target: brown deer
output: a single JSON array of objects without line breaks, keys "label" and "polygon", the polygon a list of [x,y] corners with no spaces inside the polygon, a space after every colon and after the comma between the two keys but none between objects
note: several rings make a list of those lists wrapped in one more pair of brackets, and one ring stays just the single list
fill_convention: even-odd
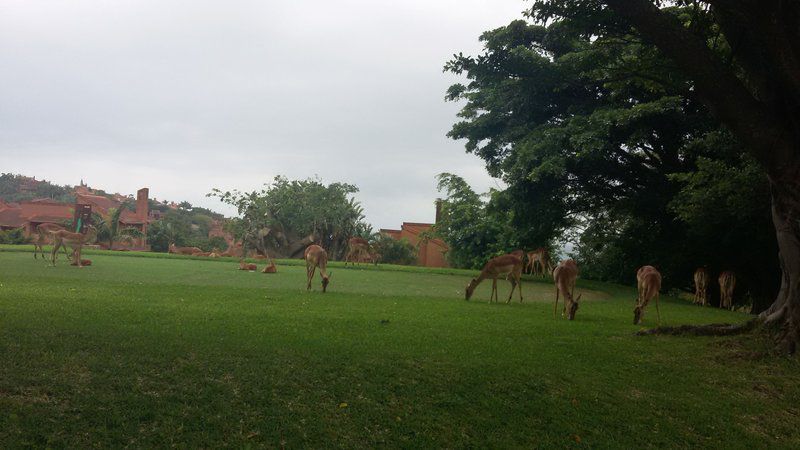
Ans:
[{"label": "brown deer", "polygon": [[540,275],[544,277],[546,273],[552,273],[554,269],[553,268],[549,258],[548,252],[546,248],[539,248],[527,253],[528,262],[527,263],[527,268],[530,275]]},{"label": "brown deer", "polygon": [[736,277],[734,271],[723,271],[719,276],[718,280],[720,288],[720,308],[727,308],[733,311],[733,295],[736,283]]},{"label": "brown deer", "polygon": [[348,240],[348,251],[345,258],[345,267],[349,261],[353,266],[357,262],[363,261],[370,253],[370,248],[369,243],[366,239],[359,237],[353,237]]},{"label": "brown deer", "polygon": [[78,267],[82,267],[81,252],[83,246],[88,243],[92,242],[96,239],[97,231],[93,226],[87,226],[85,234],[70,232],[64,229],[56,231],[50,233],[53,238],[54,242],[53,248],[51,252],[51,257],[52,265],[55,266],[55,257],[59,248],[67,245],[73,248],[72,260],[76,262]]},{"label": "brown deer", "polygon": [[[34,256],[37,260],[40,253],[44,261],[45,257],[43,251],[43,244],[47,243],[47,238],[53,232],[67,229],[64,227],[54,223],[43,223],[36,226],[37,238],[34,242]],[[65,256],[69,257],[66,246],[62,246]]]},{"label": "brown deer", "polygon": [[313,244],[308,246],[304,252],[304,257],[306,262],[307,274],[307,290],[311,290],[311,284],[317,267],[319,267],[321,278],[322,276],[322,290],[325,294],[330,278],[331,274],[326,273],[326,269],[328,258],[327,253],[320,245]]},{"label": "brown deer", "polygon": [[642,323],[645,309],[651,299],[655,298],[657,313],[657,323],[660,327],[659,293],[661,286],[662,277],[658,270],[652,266],[646,265],[637,270],[637,284],[638,294],[634,311],[634,324],[637,325]]},{"label": "brown deer", "polygon": [[562,317],[566,316],[570,320],[574,320],[577,311],[579,307],[579,301],[582,294],[575,298],[574,291],[577,277],[579,273],[577,263],[572,259],[568,259],[560,262],[552,272],[556,288],[556,294],[553,317],[556,318],[557,310],[557,306],[560,293],[564,298],[564,306],[562,310]]},{"label": "brown deer", "polygon": [[694,304],[705,306],[707,305],[707,294],[708,278],[708,274],[705,268],[701,267],[696,269],[693,276],[694,283],[695,285]]},{"label": "brown deer", "polygon": [[264,269],[260,272],[265,273],[277,273],[277,268],[273,260],[270,257],[270,264],[264,267]]},{"label": "brown deer", "polygon": [[465,300],[469,300],[473,294],[476,287],[484,280],[489,278],[492,279],[492,291],[489,303],[493,301],[498,302],[499,298],[497,290],[497,278],[504,275],[513,286],[506,303],[510,303],[515,288],[519,285],[519,294],[520,302],[523,301],[521,289],[521,276],[523,268],[523,263],[521,258],[512,254],[507,254],[490,259],[483,268],[478,277],[472,279],[466,288],[465,295]]},{"label": "brown deer", "polygon": [[239,270],[254,271],[258,270],[257,269],[257,265],[252,263],[246,263],[243,258],[239,260]]},{"label": "brown deer", "polygon": [[172,242],[169,246],[168,251],[169,253],[185,255],[193,255],[196,253],[201,253],[202,249],[195,247],[178,247]]},{"label": "brown deer", "polygon": [[[83,266],[90,266],[92,263],[92,261],[88,259],[81,259],[80,261],[80,265]],[[71,265],[76,266],[79,264],[75,261],[74,260],[71,264]]]}]

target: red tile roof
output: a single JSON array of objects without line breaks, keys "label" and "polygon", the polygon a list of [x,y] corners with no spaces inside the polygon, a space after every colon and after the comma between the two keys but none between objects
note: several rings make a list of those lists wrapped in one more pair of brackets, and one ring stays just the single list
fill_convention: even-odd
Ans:
[{"label": "red tile roof", "polygon": [[5,227],[15,227],[13,228],[24,226],[27,221],[21,216],[21,210],[17,208],[9,208],[7,209],[0,210],[0,226]]},{"label": "red tile roof", "polygon": [[76,194],[76,203],[92,204],[94,211],[104,215],[107,213],[109,209],[118,207],[119,203],[111,199],[102,196],[82,194]]},{"label": "red tile roof", "polygon": [[142,224],[146,222],[140,218],[135,212],[125,209],[124,208],[120,216],[120,222],[126,224]]}]

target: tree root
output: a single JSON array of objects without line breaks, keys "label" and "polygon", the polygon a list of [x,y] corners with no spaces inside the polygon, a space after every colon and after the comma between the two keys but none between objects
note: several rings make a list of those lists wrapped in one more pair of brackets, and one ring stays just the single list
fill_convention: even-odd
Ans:
[{"label": "tree root", "polygon": [[758,325],[763,322],[759,319],[753,319],[740,325],[732,325],[727,323],[700,325],[685,325],[674,327],[667,326],[638,331],[634,334],[638,336],[651,335],[672,335],[677,336],[681,335],[702,336],[723,336],[743,334],[754,330]]}]

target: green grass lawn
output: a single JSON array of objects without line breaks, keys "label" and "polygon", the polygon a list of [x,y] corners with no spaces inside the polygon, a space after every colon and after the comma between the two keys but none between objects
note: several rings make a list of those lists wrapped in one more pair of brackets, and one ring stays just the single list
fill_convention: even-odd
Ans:
[{"label": "green grass lawn", "polygon": [[[524,304],[488,304],[490,283],[484,283],[469,303],[463,300],[463,290],[473,272],[451,270],[344,268],[334,263],[328,293],[322,295],[318,277],[311,292],[305,290],[305,269],[295,260],[272,275],[238,271],[236,262],[87,252],[94,265],[80,269],[66,265],[63,256],[55,269],[10,246],[0,250],[0,447],[157,447],[175,445],[186,447],[381,447],[584,447],[607,448],[676,447],[800,447],[800,373],[797,361],[769,354],[767,343],[749,336],[734,338],[636,337],[632,314],[634,289],[579,281],[584,300],[574,322],[552,318],[553,285],[528,280],[523,284]],[[746,315],[696,306],[662,295],[662,324],[747,321]],[[649,306],[644,325],[655,326],[655,308]],[[508,297],[509,283],[501,281],[500,297]]]}]

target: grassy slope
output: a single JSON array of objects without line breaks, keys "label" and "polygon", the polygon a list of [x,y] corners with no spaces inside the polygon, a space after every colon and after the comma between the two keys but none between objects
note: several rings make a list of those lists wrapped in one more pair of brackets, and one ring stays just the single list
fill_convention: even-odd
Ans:
[{"label": "grassy slope", "polygon": [[[355,446],[399,445],[433,447],[588,446],[601,447],[688,446],[721,447],[800,445],[798,363],[763,354],[764,344],[743,338],[632,337],[632,289],[594,283],[579,286],[585,300],[574,322],[552,319],[552,285],[525,282],[525,304],[487,305],[489,284],[480,287],[473,302],[462,301],[468,273],[435,274],[422,271],[354,270],[334,267],[329,294],[304,289],[304,268],[282,265],[274,276],[236,271],[234,262],[164,258],[133,258],[94,252],[92,267],[81,269],[60,264],[52,269],[23,252],[0,251],[0,448],[24,445],[84,447],[92,445],[149,447],[172,444],[213,447],[222,445]],[[747,317],[661,297],[664,324],[742,321]],[[653,326],[656,312],[651,306],[644,323]],[[508,295],[508,283],[501,282],[501,296]]]}]

